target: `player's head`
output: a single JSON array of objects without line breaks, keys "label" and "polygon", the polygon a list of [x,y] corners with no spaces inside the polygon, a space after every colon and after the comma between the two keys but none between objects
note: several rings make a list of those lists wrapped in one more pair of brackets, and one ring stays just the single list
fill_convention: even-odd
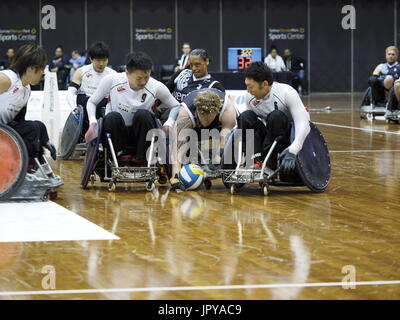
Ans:
[{"label": "player's head", "polygon": [[202,49],[194,49],[190,54],[189,60],[191,69],[196,78],[200,78],[208,75],[208,66],[210,62],[210,58],[206,50]]},{"label": "player's head", "polygon": [[214,120],[220,111],[221,107],[221,100],[218,94],[210,90],[205,90],[197,95],[194,101],[194,106],[196,107],[196,111],[199,119],[202,126],[205,127],[209,126]]},{"label": "player's head", "polygon": [[390,46],[386,48],[386,61],[391,64],[398,60],[398,54],[399,52],[397,47],[393,46]]},{"label": "player's head", "polygon": [[62,46],[58,45],[57,47],[56,45],[55,51],[55,55],[56,57],[60,57],[62,56],[64,51]]},{"label": "player's head", "polygon": [[130,84],[132,88],[139,89],[143,89],[146,85],[149,80],[153,63],[150,57],[146,53],[142,52],[133,52],[128,54],[127,58],[126,67],[126,73]]},{"label": "player's head", "polygon": [[45,50],[41,47],[34,43],[30,43],[22,46],[17,50],[13,58],[10,68],[16,72],[21,77],[25,76],[29,84],[35,85],[39,83],[44,71],[47,61],[47,56]]},{"label": "player's head", "polygon": [[190,54],[191,50],[190,44],[187,42],[185,42],[184,44],[183,42],[182,49],[183,54],[188,55]]},{"label": "player's head", "polygon": [[245,70],[245,81],[248,92],[253,95],[258,99],[260,99],[264,97],[268,94],[273,83],[273,76],[272,72],[265,63],[260,61],[254,62]]},{"label": "player's head", "polygon": [[97,72],[103,72],[106,67],[108,64],[110,55],[110,51],[108,45],[101,41],[99,41],[92,44],[88,51],[88,54],[89,58],[93,65],[94,70]]}]

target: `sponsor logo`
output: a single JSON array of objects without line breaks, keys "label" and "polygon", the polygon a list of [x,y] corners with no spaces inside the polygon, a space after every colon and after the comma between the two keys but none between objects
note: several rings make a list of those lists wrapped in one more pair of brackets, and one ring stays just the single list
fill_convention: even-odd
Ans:
[{"label": "sponsor logo", "polygon": [[255,100],[253,103],[254,106],[258,106],[260,104],[260,100]]},{"label": "sponsor logo", "polygon": [[14,87],[13,94],[15,94],[18,90],[19,92],[19,88],[17,86],[15,89]]},{"label": "sponsor logo", "polygon": [[93,76],[93,74],[89,73],[85,75],[87,76],[85,77],[89,78]]},{"label": "sponsor logo", "polygon": [[125,91],[127,90],[123,87],[121,86],[117,88],[117,90],[120,94],[121,93]]}]

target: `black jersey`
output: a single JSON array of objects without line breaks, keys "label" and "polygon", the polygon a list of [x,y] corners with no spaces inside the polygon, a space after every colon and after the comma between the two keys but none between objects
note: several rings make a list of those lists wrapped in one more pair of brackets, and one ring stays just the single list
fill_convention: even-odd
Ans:
[{"label": "black jersey", "polygon": [[[183,106],[189,114],[193,125],[195,129],[208,129],[210,130],[214,128],[221,130],[221,124],[220,120],[225,108],[225,93],[219,90],[212,88],[206,88],[204,89],[196,90],[187,95],[182,102]],[[203,127],[199,121],[194,102],[197,96],[202,92],[206,91],[210,90],[218,94],[221,100],[221,105],[223,106],[218,114],[209,126]]]},{"label": "black jersey", "polygon": [[225,89],[220,82],[219,82],[210,75],[204,77],[199,79],[195,79],[192,70],[188,69],[177,71],[166,84],[168,88],[174,97],[180,102],[184,100],[187,95],[193,91],[202,89],[207,88],[213,88],[223,92],[225,92]]},{"label": "black jersey", "polygon": [[382,64],[379,78],[383,80],[386,76],[390,75],[391,76],[396,80],[399,78],[400,74],[400,64],[397,62],[395,62],[395,63],[391,65],[387,63]]}]

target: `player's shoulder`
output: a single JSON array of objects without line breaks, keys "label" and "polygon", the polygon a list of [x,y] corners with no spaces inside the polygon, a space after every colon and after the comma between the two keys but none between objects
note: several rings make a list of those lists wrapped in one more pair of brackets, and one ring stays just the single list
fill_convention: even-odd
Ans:
[{"label": "player's shoulder", "polygon": [[118,72],[113,69],[109,67],[106,67],[104,70],[104,71],[106,75],[111,74],[118,74],[116,73]]},{"label": "player's shoulder", "polygon": [[166,85],[160,81],[152,77],[150,77],[148,82],[146,86],[146,88],[150,90],[157,91],[159,89],[163,89],[165,87],[166,89]]},{"label": "player's shoulder", "polygon": [[285,83],[274,82],[271,90],[273,94],[280,97],[284,97],[289,94],[290,95],[294,95],[298,94],[297,92],[292,86]]},{"label": "player's shoulder", "polygon": [[12,83],[12,79],[10,78],[10,74],[7,72],[5,72],[10,70],[2,70],[4,71],[0,71],[0,92],[5,91],[7,91],[10,87]]},{"label": "player's shoulder", "polygon": [[113,88],[116,86],[120,86],[129,85],[128,82],[125,72],[120,72],[122,73],[114,73],[108,74],[103,78],[102,78],[101,82],[107,82],[111,84],[111,88]]},{"label": "player's shoulder", "polygon": [[77,71],[81,72],[82,76],[87,73],[93,70],[93,65],[91,64],[87,65],[85,65],[79,68],[78,69]]}]

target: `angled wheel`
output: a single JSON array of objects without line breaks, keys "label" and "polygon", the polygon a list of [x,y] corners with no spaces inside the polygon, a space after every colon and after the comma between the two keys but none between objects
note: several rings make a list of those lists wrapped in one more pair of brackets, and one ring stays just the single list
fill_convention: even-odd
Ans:
[{"label": "angled wheel", "polygon": [[0,200],[4,200],[11,196],[15,192],[17,191],[24,181],[26,174],[28,162],[28,153],[24,142],[18,133],[10,127],[0,124]]},{"label": "angled wheel", "polygon": [[83,107],[79,105],[69,116],[66,121],[62,134],[61,138],[60,151],[60,155],[63,160],[68,160],[73,153],[78,143],[82,133],[84,114]]}]

